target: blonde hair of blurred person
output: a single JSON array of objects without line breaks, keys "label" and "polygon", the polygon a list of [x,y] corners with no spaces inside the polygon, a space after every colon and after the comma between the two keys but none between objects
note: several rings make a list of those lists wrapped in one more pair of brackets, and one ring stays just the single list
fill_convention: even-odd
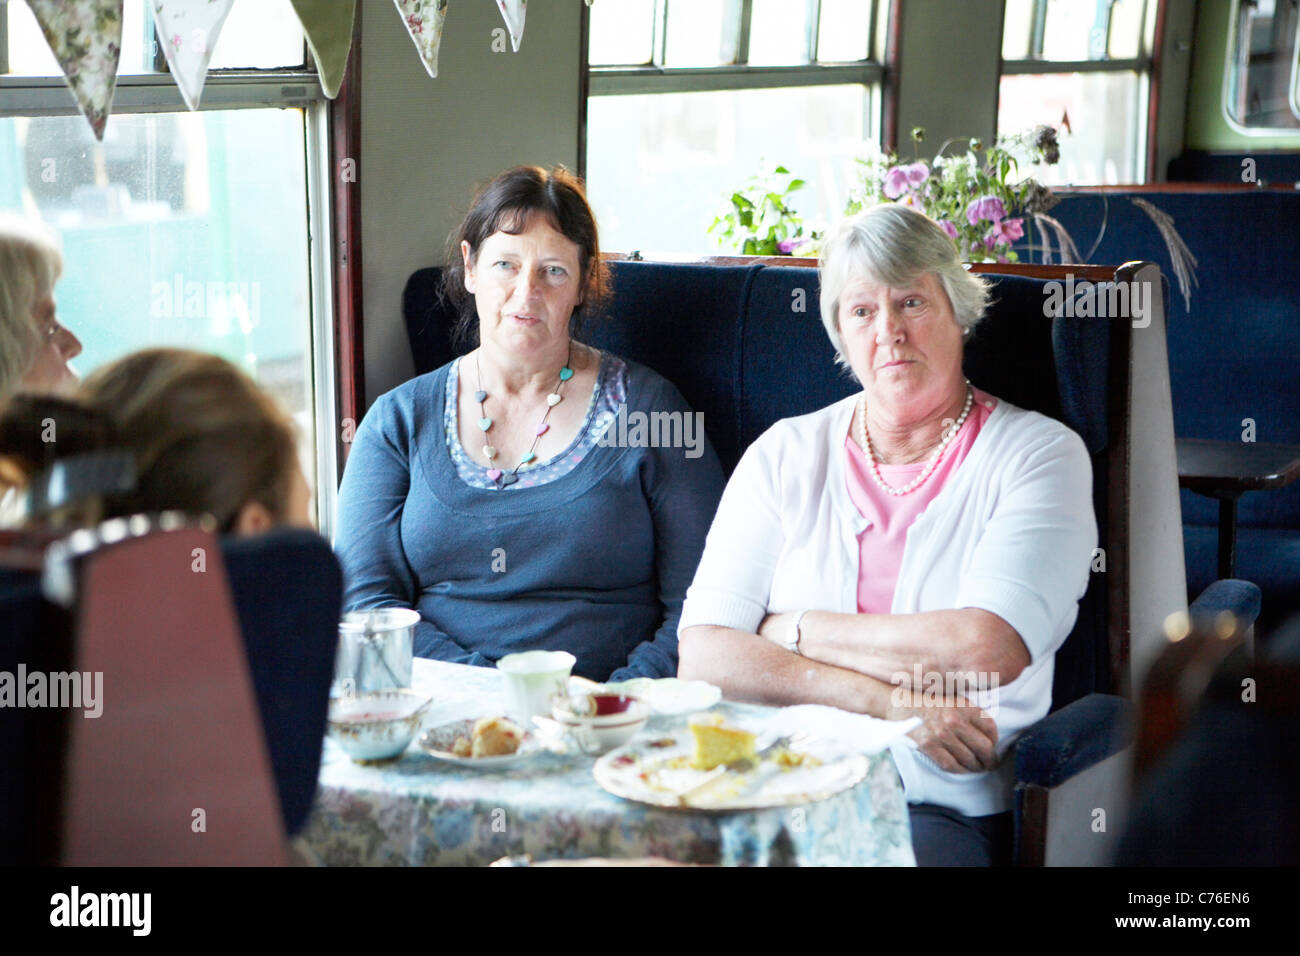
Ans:
[{"label": "blonde hair of blurred person", "polygon": [[[18,395],[0,415],[0,469],[25,484],[63,458],[98,451],[126,451],[135,461],[135,488],[127,492],[109,492],[81,509],[83,521],[166,510],[211,515],[222,534],[254,535],[281,525],[312,527],[309,489],[296,454],[296,428],[290,416],[244,372],[220,356],[169,348],[139,351],[96,370],[67,398]],[[55,422],[57,441],[44,443],[39,435],[50,418]]]},{"label": "blonde hair of blurred person", "polygon": [[57,320],[53,288],[62,271],[63,261],[56,234],[41,223],[7,214],[0,214],[0,399],[20,390],[42,393],[68,392],[76,385],[77,376],[67,363],[82,351],[80,340]]}]

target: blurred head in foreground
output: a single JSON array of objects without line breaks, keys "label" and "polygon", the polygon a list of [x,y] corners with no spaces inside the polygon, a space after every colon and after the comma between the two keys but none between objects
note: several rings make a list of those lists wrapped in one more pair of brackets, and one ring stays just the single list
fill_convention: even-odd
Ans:
[{"label": "blurred head in foreground", "polygon": [[[55,525],[82,524],[135,513],[175,510],[211,516],[222,533],[256,534],[280,525],[310,527],[310,491],[297,458],[294,425],[289,416],[240,369],[219,356],[178,349],[152,349],[138,352],[98,369],[67,396],[16,395],[0,413],[0,482],[23,490],[61,464],[67,476],[60,485],[81,487],[85,495],[48,512],[42,522]],[[127,480],[120,473],[124,454],[127,460]]]}]

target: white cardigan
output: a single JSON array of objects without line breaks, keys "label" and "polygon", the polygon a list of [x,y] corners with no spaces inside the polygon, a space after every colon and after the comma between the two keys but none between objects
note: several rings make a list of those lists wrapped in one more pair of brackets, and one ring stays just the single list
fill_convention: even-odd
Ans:
[{"label": "white cardigan", "polygon": [[[956,608],[982,608],[1000,616],[1019,633],[1033,660],[1017,679],[1000,687],[991,700],[979,699],[999,728],[998,753],[1003,756],[1017,734],[1047,714],[1050,707],[1054,655],[1073,627],[1097,542],[1089,456],[1079,435],[1055,420],[999,401],[961,465],[908,531],[891,611],[896,614]],[[870,525],[851,500],[847,487],[844,444],[858,396],[852,396],[814,413],[778,422],[750,446],[727,484],[679,623],[679,629],[709,624],[756,633],[765,614],[810,610],[856,613],[860,553],[857,536]],[[910,802],[941,804],[973,817],[1009,810],[1013,767],[1007,759],[998,770],[978,774],[945,772],[908,738],[891,748]]]}]

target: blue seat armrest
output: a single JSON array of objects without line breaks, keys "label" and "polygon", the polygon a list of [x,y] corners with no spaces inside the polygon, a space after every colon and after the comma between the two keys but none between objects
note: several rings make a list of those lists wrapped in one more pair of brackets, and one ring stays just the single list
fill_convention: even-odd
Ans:
[{"label": "blue seat armrest", "polygon": [[1015,772],[1017,784],[1030,784],[1049,788],[1054,787],[1125,748],[1132,742],[1132,704],[1122,697],[1094,693],[1081,698],[1040,720],[1026,731],[1014,745]]},{"label": "blue seat armrest", "polygon": [[1194,617],[1215,617],[1224,611],[1231,612],[1243,627],[1253,626],[1260,613],[1262,604],[1262,593],[1259,586],[1250,581],[1229,578],[1217,580],[1206,588],[1189,607],[1189,613]]}]

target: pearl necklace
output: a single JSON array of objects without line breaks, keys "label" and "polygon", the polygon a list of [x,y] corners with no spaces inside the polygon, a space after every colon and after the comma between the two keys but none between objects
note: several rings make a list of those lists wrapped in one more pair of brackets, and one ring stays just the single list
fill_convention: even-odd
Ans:
[{"label": "pearl necklace", "polygon": [[903,496],[921,486],[935,470],[944,451],[961,429],[970,412],[973,402],[973,391],[967,381],[965,402],[961,414],[953,425],[945,432],[936,448],[927,460],[925,467],[919,475],[902,487],[895,487],[886,483],[880,471],[870,440],[866,424],[867,410],[865,390],[860,401],[859,441],[869,458],[871,475],[876,484],[885,492],[892,496]]},{"label": "pearl necklace", "polygon": [[[559,372],[559,381],[553,391],[546,398],[546,409],[536,429],[532,444],[512,471],[506,472],[497,466],[494,461],[499,451],[488,441],[482,448],[484,456],[494,465],[487,472],[488,478],[493,482],[494,490],[501,490],[517,482],[520,469],[536,459],[536,450],[541,438],[550,428],[547,419],[551,411],[562,399],[561,391],[564,383],[570,380],[575,374],[571,366],[572,346],[570,341],[568,357]],[[476,382],[477,388],[474,396],[480,407],[480,418],[478,423],[486,438],[488,431],[494,426],[494,420],[486,415],[485,404],[489,394],[482,388],[482,380],[478,349],[475,353]]]}]

